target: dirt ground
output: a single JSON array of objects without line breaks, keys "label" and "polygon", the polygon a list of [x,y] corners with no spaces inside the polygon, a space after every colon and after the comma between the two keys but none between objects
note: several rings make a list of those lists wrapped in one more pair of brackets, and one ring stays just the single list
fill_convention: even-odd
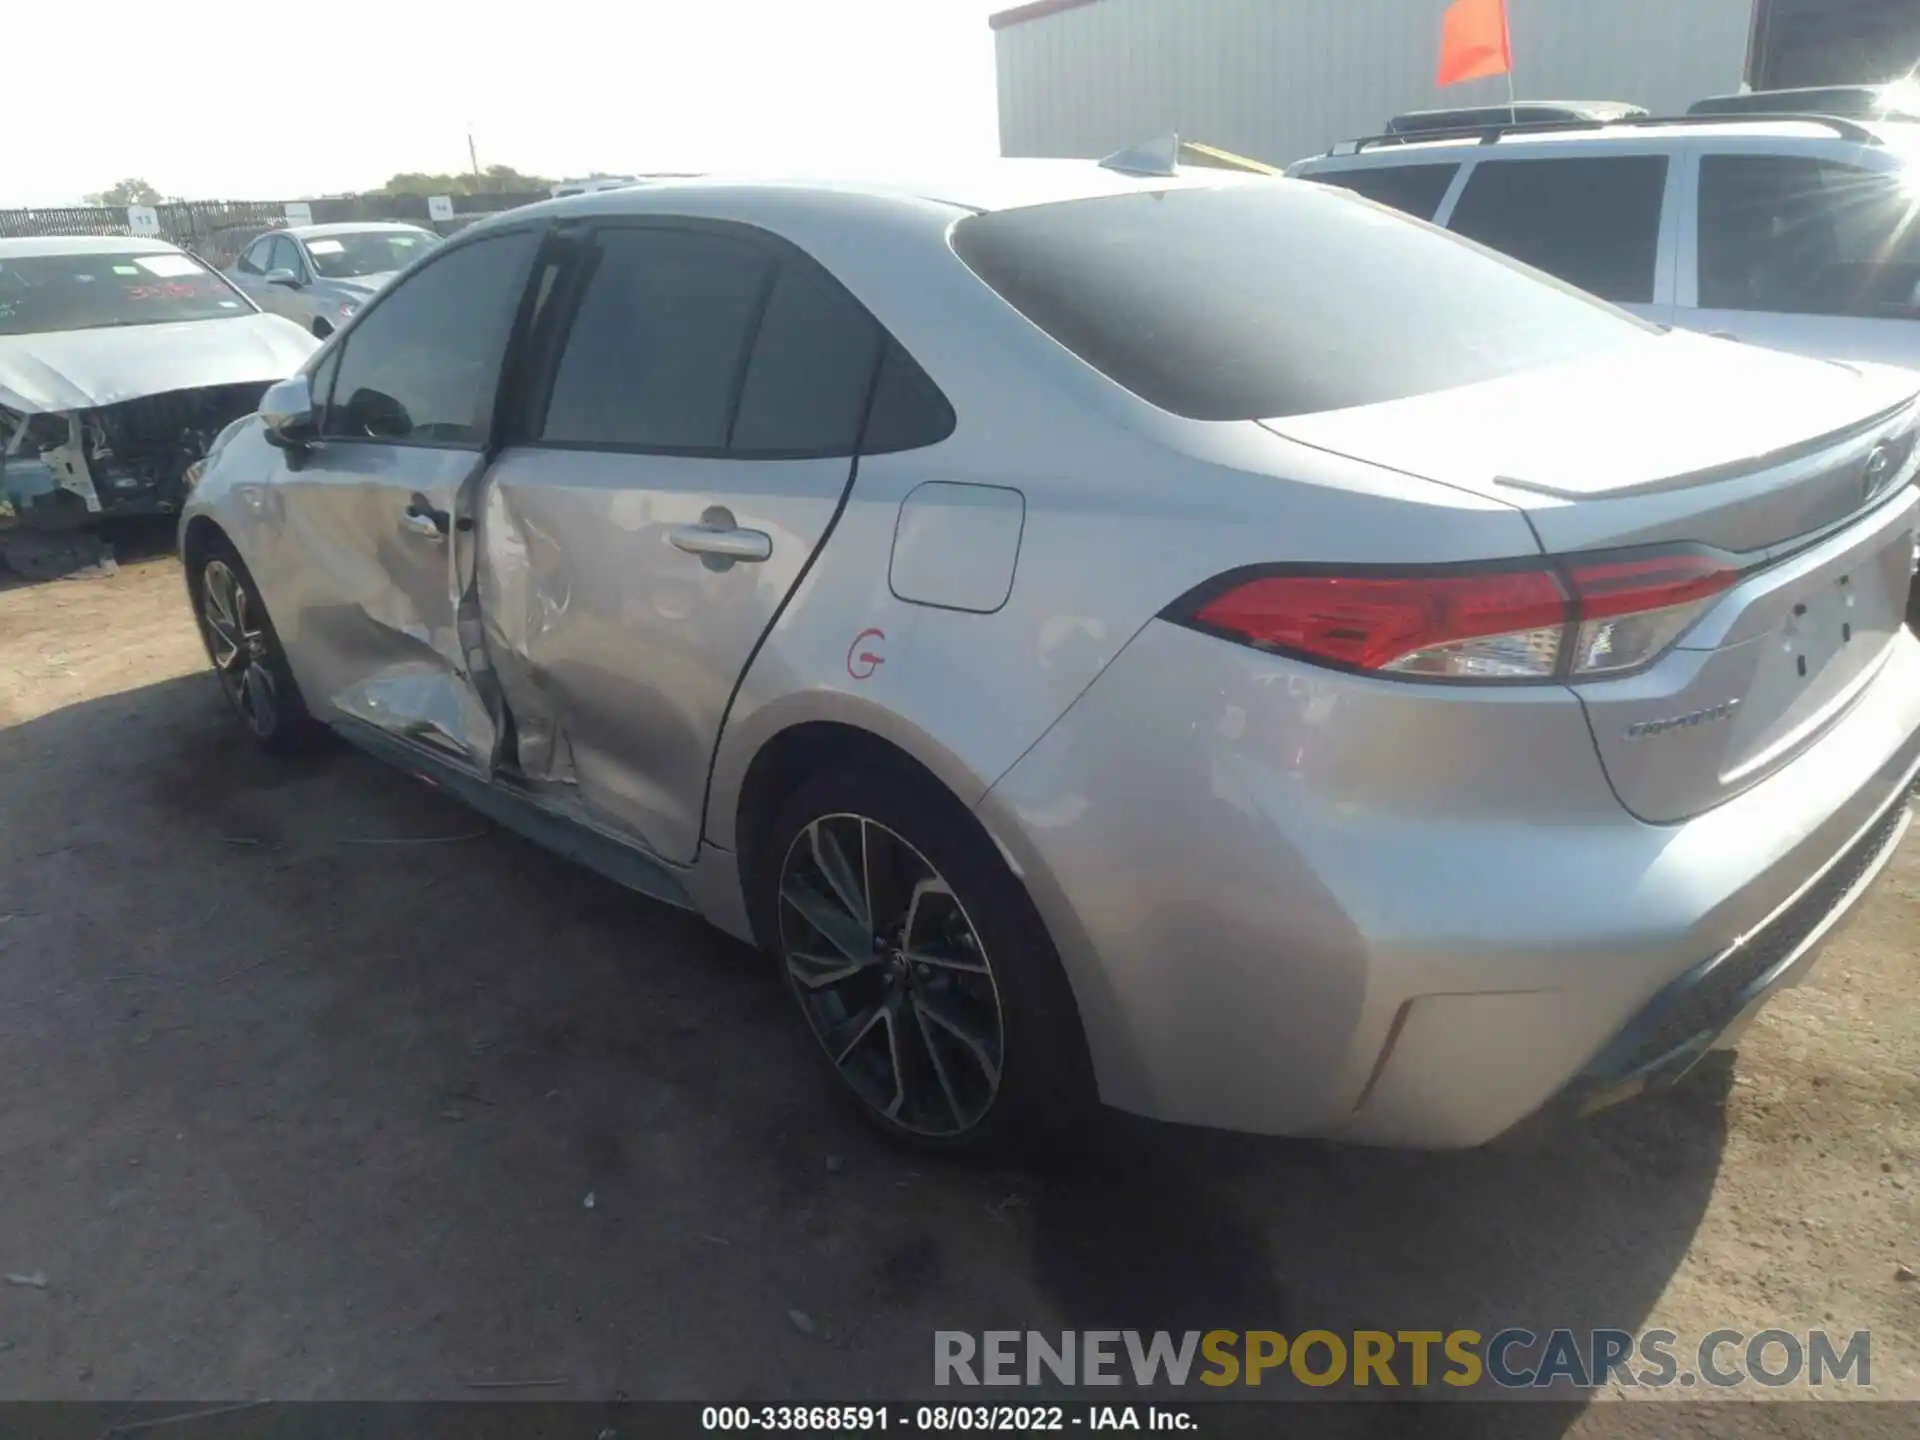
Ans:
[{"label": "dirt ground", "polygon": [[[540,1398],[838,1399],[929,1396],[935,1329],[1481,1328],[1871,1329],[1877,1394],[1920,1400],[1920,1285],[1895,1278],[1902,1262],[1920,1269],[1920,1020],[1913,1003],[1920,918],[1920,840],[1910,837],[1892,872],[1813,978],[1762,1015],[1735,1062],[1529,1150],[1425,1157],[1186,1132],[1115,1119],[1093,1155],[1045,1172],[944,1165],[892,1152],[831,1101],[767,966],[746,948],[495,830],[429,789],[343,750],[288,764],[259,757],[224,713],[162,539],[110,579],[0,586],[0,1270],[46,1283],[0,1286],[0,1398],[481,1398],[475,1382],[550,1380]],[[1536,1428],[1588,1434],[1594,1411]],[[1897,1411],[1850,1430],[1906,1430]]]}]

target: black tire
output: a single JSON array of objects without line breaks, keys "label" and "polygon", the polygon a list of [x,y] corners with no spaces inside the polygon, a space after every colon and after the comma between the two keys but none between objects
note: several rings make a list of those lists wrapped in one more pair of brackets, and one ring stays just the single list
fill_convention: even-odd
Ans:
[{"label": "black tire", "polygon": [[[1078,1012],[1059,959],[1033,903],[972,815],[946,792],[904,766],[880,762],[838,767],[806,781],[782,807],[750,876],[756,932],[771,952],[840,1096],[891,1139],[955,1154],[1006,1152],[1078,1133],[1097,1104]],[[855,907],[840,902],[818,856],[851,852],[857,823],[868,902],[864,936]],[[845,920],[844,943],[832,943],[789,896],[796,894],[824,919]],[[913,894],[921,896],[910,937],[894,930]],[[873,943],[873,960],[859,965],[846,956],[864,938]],[[864,1019],[871,1038],[846,1043]],[[894,1006],[887,1019],[869,1018],[876,1007]]]},{"label": "black tire", "polygon": [[268,753],[289,754],[305,748],[320,732],[320,726],[312,719],[286,660],[285,652],[249,571],[225,536],[213,536],[191,562],[190,589],[195,618],[216,676],[233,712],[254,740]]}]

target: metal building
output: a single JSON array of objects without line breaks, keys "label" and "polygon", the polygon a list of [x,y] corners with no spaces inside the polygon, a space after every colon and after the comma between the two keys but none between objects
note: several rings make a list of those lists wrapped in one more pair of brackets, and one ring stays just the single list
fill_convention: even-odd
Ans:
[{"label": "metal building", "polygon": [[[1167,131],[1281,165],[1346,138],[1378,132],[1393,113],[1443,106],[1505,104],[1508,84],[1497,77],[1440,89],[1434,84],[1444,0],[1041,0],[994,15],[1001,149],[1007,155],[1099,156]],[[1884,53],[1888,73],[1911,64],[1918,0],[1507,0],[1516,92],[1520,99],[1624,100],[1658,113],[1681,113],[1693,100],[1738,89],[1744,81],[1807,84],[1888,78],[1852,73],[1809,79]],[[1838,16],[1849,35],[1869,38],[1824,49]]]}]

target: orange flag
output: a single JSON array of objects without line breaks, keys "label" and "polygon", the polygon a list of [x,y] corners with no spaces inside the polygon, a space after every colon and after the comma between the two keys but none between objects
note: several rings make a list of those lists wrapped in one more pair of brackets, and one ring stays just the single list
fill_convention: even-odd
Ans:
[{"label": "orange flag", "polygon": [[1455,0],[1443,15],[1441,49],[1436,84],[1446,86],[1474,79],[1510,73],[1512,66],[1505,0]]}]

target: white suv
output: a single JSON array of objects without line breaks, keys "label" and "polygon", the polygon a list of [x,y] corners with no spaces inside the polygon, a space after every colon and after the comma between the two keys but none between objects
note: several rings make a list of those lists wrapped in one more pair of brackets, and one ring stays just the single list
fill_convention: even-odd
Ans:
[{"label": "white suv", "polygon": [[1287,174],[1339,185],[1512,255],[1652,320],[1818,357],[1920,365],[1920,124],[1807,117],[1736,120],[1714,117],[1485,128],[1439,138],[1386,136],[1342,143],[1326,155],[1294,163]]}]

